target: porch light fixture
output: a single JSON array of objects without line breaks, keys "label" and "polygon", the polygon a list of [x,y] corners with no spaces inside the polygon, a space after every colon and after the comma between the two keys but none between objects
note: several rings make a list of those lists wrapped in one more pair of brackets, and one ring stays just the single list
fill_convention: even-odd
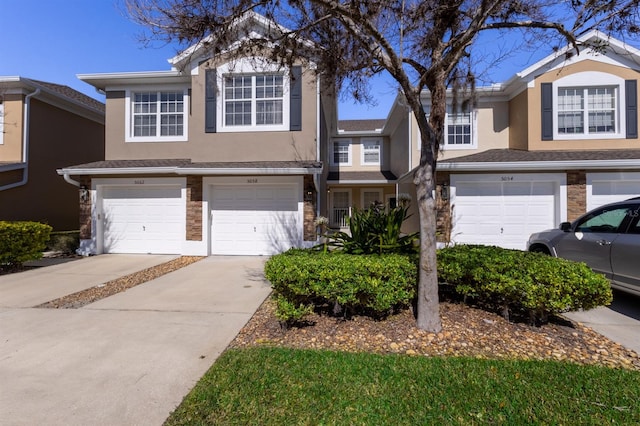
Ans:
[{"label": "porch light fixture", "polygon": [[80,189],[80,201],[84,203],[88,201],[89,197],[89,190],[85,187],[87,186],[81,186]]}]

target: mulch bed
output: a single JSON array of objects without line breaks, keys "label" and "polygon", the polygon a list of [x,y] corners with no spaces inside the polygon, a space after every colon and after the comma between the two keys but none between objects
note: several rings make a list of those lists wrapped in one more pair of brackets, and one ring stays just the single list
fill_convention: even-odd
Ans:
[{"label": "mulch bed", "polygon": [[539,326],[507,321],[502,316],[458,302],[443,302],[440,306],[443,329],[436,334],[417,329],[412,311],[408,310],[381,320],[358,316],[348,319],[315,314],[308,319],[307,324],[295,327],[283,328],[274,315],[275,305],[271,299],[267,299],[231,344],[230,348],[241,348],[255,346],[278,346],[302,349],[318,349],[389,354],[402,354],[418,356],[460,356],[493,359],[562,360],[577,363],[640,370],[640,361],[638,354],[608,339],[589,328],[562,318],[557,318],[546,324]]}]

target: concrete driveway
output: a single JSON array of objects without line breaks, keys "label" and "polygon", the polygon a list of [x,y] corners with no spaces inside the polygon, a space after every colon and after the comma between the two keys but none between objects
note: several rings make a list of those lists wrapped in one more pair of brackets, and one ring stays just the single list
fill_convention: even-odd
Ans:
[{"label": "concrete driveway", "polygon": [[174,256],[103,255],[54,266],[0,277],[0,423],[4,425],[160,425],[227,346],[271,291],[262,274],[264,259],[257,257],[210,257],[167,275],[79,309],[36,309],[32,306],[168,260]]},{"label": "concrete driveway", "polygon": [[640,297],[614,290],[614,298],[612,304],[607,307],[601,307],[587,311],[571,312],[564,315],[575,321],[580,322],[613,341],[618,343],[640,354]]}]

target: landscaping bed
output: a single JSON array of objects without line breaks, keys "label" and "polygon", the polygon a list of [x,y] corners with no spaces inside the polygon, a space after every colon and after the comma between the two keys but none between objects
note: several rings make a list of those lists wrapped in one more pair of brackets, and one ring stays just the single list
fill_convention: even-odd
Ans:
[{"label": "landscaping bed", "polygon": [[324,349],[355,352],[396,353],[419,356],[466,356],[490,359],[519,359],[567,361],[577,363],[640,370],[640,361],[638,354],[606,338],[587,327],[560,317],[552,318],[549,323],[539,326],[531,326],[525,323],[509,322],[499,315],[464,304],[451,301],[442,302],[440,306],[443,326],[442,332],[436,334],[417,329],[413,315],[410,309],[382,320],[375,320],[362,316],[344,319],[324,315],[312,314],[303,325],[284,328],[276,318],[274,300],[267,299],[231,344],[229,348],[239,348],[261,346],[277,346],[302,349]]}]

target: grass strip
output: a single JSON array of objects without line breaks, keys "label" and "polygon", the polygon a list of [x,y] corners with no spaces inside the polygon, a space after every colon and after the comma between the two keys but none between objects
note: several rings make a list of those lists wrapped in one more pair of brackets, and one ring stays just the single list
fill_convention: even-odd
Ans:
[{"label": "grass strip", "polygon": [[308,425],[464,425],[505,424],[549,425],[572,424],[591,425],[640,424],[640,372],[546,361],[504,361],[463,358],[437,358],[272,348],[252,348],[225,351],[168,419],[165,425],[281,425],[285,424]]}]

